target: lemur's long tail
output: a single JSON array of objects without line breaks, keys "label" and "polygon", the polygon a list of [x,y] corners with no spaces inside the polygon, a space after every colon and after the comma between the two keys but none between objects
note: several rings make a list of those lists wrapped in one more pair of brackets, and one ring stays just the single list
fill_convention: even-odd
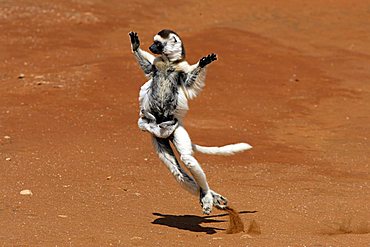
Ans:
[{"label": "lemur's long tail", "polygon": [[218,155],[223,155],[227,156],[228,155],[232,155],[236,153],[245,151],[252,148],[252,146],[246,143],[238,143],[236,144],[232,144],[219,147],[209,147],[192,144],[194,152],[195,151],[197,151],[205,154]]}]

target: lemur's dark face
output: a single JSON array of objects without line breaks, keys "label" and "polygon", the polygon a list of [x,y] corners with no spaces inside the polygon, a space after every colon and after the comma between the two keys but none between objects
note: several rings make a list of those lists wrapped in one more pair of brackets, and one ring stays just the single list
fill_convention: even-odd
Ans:
[{"label": "lemur's dark face", "polygon": [[155,54],[162,54],[164,46],[161,42],[156,40],[149,48],[150,51]]}]

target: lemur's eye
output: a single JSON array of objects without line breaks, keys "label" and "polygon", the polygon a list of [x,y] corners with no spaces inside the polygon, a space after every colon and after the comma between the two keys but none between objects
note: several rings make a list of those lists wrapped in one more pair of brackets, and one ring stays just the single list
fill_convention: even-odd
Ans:
[{"label": "lemur's eye", "polygon": [[157,50],[159,51],[163,51],[164,48],[166,44],[161,44],[163,43],[159,41],[155,41],[154,44]]},{"label": "lemur's eye", "polygon": [[173,37],[176,44],[177,41],[175,37]]},{"label": "lemur's eye", "polygon": [[159,48],[164,46],[162,44],[160,41],[156,41],[154,42],[156,46],[157,47]]}]

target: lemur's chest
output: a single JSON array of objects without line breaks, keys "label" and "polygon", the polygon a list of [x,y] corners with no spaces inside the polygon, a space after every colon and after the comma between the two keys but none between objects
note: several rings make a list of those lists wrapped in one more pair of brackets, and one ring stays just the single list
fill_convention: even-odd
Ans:
[{"label": "lemur's chest", "polygon": [[153,66],[152,80],[149,92],[149,98],[150,112],[156,117],[159,122],[171,119],[177,107],[178,99],[178,89],[179,72],[175,70],[175,69],[171,63],[167,62],[159,59],[154,61]]},{"label": "lemur's chest", "polygon": [[156,101],[161,101],[164,103],[175,96],[178,92],[178,86],[179,72],[175,70],[175,68],[168,62],[160,60],[158,61],[154,61],[153,66],[152,83],[151,88],[151,92],[152,98],[154,97]]},{"label": "lemur's chest", "polygon": [[153,81],[157,81],[155,82],[160,86],[169,86],[169,84],[167,83],[177,84],[177,81],[179,73],[176,69],[175,66],[168,62],[163,61],[161,60],[159,61],[155,60],[153,64],[152,70],[153,74]]}]

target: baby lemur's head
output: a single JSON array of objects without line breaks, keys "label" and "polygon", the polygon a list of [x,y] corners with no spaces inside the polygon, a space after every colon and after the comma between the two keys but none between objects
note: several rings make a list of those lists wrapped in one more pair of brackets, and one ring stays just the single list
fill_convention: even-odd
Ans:
[{"label": "baby lemur's head", "polygon": [[184,59],[185,57],[185,52],[183,44],[179,36],[174,31],[170,30],[164,29],[154,36],[154,42],[149,48],[149,49],[152,53],[157,54],[165,55],[169,60],[169,61],[173,62]]}]

